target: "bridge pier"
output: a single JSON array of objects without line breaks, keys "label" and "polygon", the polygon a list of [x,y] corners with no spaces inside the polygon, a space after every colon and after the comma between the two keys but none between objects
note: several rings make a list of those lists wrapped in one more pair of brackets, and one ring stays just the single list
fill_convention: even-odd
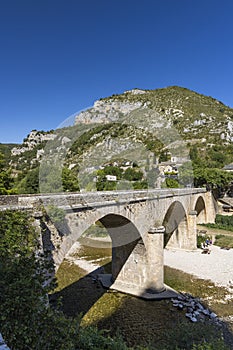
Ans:
[{"label": "bridge pier", "polygon": [[[163,251],[165,227],[161,226],[159,227],[152,227],[148,232],[144,243],[141,238],[125,247],[117,247],[113,248],[112,263],[115,267],[112,272],[112,275],[99,275],[99,278],[103,286],[121,292],[129,294],[146,299],[162,299],[176,297],[178,293],[171,288],[164,285],[164,256]],[[120,271],[118,269],[118,262],[124,260],[125,253],[130,250],[128,246],[131,246],[131,252]]]},{"label": "bridge pier", "polygon": [[163,273],[164,259],[163,249],[164,243],[164,235],[165,229],[163,225],[159,227],[154,227],[149,230],[147,236],[147,261],[148,259],[147,268],[147,284],[146,293],[160,293],[165,290],[164,283],[164,271]]},{"label": "bridge pier", "polygon": [[197,248],[197,211],[193,210],[189,212],[188,217],[188,239],[187,250],[196,250]]},{"label": "bridge pier", "polygon": [[205,193],[205,205],[208,210],[206,210],[206,221],[203,223],[215,223],[216,214],[218,211],[218,209],[216,201],[215,201],[213,196],[211,192],[211,191]]}]

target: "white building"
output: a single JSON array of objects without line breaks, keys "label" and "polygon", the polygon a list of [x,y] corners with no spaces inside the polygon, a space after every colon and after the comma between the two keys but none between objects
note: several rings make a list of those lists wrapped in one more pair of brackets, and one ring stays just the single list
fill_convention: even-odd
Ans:
[{"label": "white building", "polygon": [[108,181],[117,181],[117,177],[114,175],[106,175],[107,182]]}]

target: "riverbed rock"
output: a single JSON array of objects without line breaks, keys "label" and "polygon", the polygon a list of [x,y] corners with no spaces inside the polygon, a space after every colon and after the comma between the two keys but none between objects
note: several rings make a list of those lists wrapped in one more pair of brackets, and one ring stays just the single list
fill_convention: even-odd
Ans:
[{"label": "riverbed rock", "polygon": [[203,322],[206,317],[207,317],[212,320],[217,322],[218,320],[217,315],[213,312],[206,308],[202,305],[199,298],[195,298],[193,297],[189,294],[182,294],[176,298],[172,298],[171,300],[173,305],[173,307],[175,307],[179,310],[186,310],[186,312],[185,316],[190,319],[191,322],[196,322],[200,321]]}]

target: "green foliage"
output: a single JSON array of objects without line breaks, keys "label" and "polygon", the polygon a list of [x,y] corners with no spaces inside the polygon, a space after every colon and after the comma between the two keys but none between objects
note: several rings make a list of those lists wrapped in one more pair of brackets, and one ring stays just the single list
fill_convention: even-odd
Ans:
[{"label": "green foliage", "polygon": [[164,348],[164,350],[189,350],[229,350],[229,348],[225,345],[223,340],[221,331],[216,327],[210,324],[206,323],[205,324],[199,323],[193,324],[182,321],[175,326],[173,330],[169,330],[164,336],[167,345]]},{"label": "green foliage", "polygon": [[106,166],[104,169],[100,170],[98,170],[96,174],[97,176],[96,187],[97,191],[112,190],[116,190],[117,184],[117,182],[115,181],[108,181],[106,177],[106,175],[112,175],[117,177],[117,180],[120,180],[122,176],[122,169],[118,167],[114,166]]},{"label": "green foliage", "polygon": [[79,187],[77,176],[75,176],[69,168],[65,167],[62,170],[62,183],[64,191],[75,192],[80,190]]},{"label": "green foliage", "polygon": [[224,165],[225,165],[232,162],[233,160],[233,145],[231,144],[222,144],[219,142],[212,144],[214,145],[210,145],[204,146],[202,143],[198,142],[197,143],[191,146],[190,149],[190,157],[193,163],[193,166],[199,168],[215,168],[222,169]]},{"label": "green foliage", "polygon": [[211,238],[211,237],[205,234],[201,235],[197,235],[197,246],[198,248],[202,248],[202,244],[206,241],[206,239],[210,240]]},{"label": "green foliage", "polygon": [[135,190],[146,189],[148,188],[148,184],[147,181],[143,180],[145,181],[137,181],[133,182],[133,189]]},{"label": "green foliage", "polygon": [[64,350],[123,349],[128,349],[121,338],[113,339],[95,328],[80,328],[80,316],[73,319],[67,319],[61,312],[51,309],[46,303],[48,291],[55,286],[53,283],[45,284],[46,278],[45,271],[49,271],[53,267],[48,259],[42,255],[37,254],[39,246],[37,234],[26,214],[22,212],[5,211],[0,213],[0,321],[1,331],[8,345],[11,349],[24,350],[28,349],[33,350],[55,350],[59,349]]},{"label": "green foliage", "polygon": [[222,235],[218,235],[215,237],[215,241],[214,244],[221,247],[226,248],[233,248],[233,238],[232,236]]},{"label": "green foliage", "polygon": [[[206,224],[204,225],[210,228],[213,228],[231,231],[233,231],[233,215],[230,216],[226,215],[217,214],[215,220],[215,224]],[[233,248],[233,237],[229,235],[224,235],[220,234],[215,236],[215,240],[214,244],[221,247],[232,248]]]},{"label": "green foliage", "polygon": [[117,177],[117,180],[120,180],[121,179],[123,170],[119,167],[115,166],[106,166],[103,170],[103,174],[108,175],[112,175]]},{"label": "green foliage", "polygon": [[143,176],[143,175],[142,171],[133,169],[134,168],[127,168],[124,173],[123,176],[123,178],[129,181],[138,181],[142,180]]},{"label": "green foliage", "polygon": [[233,179],[233,174],[223,170],[222,169],[225,164],[232,162],[232,145],[224,145],[218,144],[211,147],[203,148],[202,144],[196,144],[190,148],[190,156],[192,160],[193,164],[194,185],[197,187],[207,186],[207,188],[211,189],[215,189],[217,188],[221,191],[225,192],[229,187]]},{"label": "green foliage", "polygon": [[41,287],[45,281],[45,276],[44,271],[51,267],[47,259],[36,258],[35,253],[39,247],[36,233],[26,214],[22,212],[5,211],[0,213],[0,291],[0,317],[1,329],[10,347],[19,349],[23,349],[31,343],[36,343],[38,335],[37,336],[38,324],[43,318],[43,313],[46,312],[45,307],[46,294],[49,287]]},{"label": "green foliage", "polygon": [[217,214],[215,219],[215,223],[218,224],[222,225],[226,227],[228,230],[228,227],[232,227],[233,229],[233,215],[229,216],[231,215],[225,215]]},{"label": "green foliage", "polygon": [[39,167],[36,168],[31,170],[26,174],[26,175],[18,184],[16,187],[19,194],[32,194],[39,193]]},{"label": "green foliage", "polygon": [[193,345],[192,350],[225,350],[230,349],[223,343],[225,342],[221,339],[216,339],[218,340],[214,340],[210,343],[208,342],[204,342],[200,344],[195,344]]},{"label": "green foliage", "polygon": [[227,172],[223,170],[212,168],[204,168],[195,166],[194,169],[194,183],[196,187],[200,187],[205,186],[209,187],[211,189],[217,188],[221,188],[222,190],[226,190],[230,185],[233,179],[233,174]]},{"label": "green foliage", "polygon": [[159,163],[164,162],[165,162],[171,159],[171,158],[170,154],[166,151],[162,150],[162,152],[160,154],[159,159]]},{"label": "green foliage", "polygon": [[11,158],[11,149],[19,145],[17,144],[4,144],[0,143],[0,153],[3,154],[4,157],[6,161],[6,163],[10,163],[9,162]]},{"label": "green foliage", "polygon": [[115,350],[127,350],[129,349],[123,340],[121,336],[116,337],[118,338],[113,339],[109,336],[107,335],[105,331],[100,331],[93,327],[88,327],[86,328],[81,329],[80,328],[78,349],[83,350],[100,350],[104,349]]},{"label": "green foliage", "polygon": [[92,145],[94,145],[98,142],[102,141],[113,125],[110,122],[109,124],[99,125],[90,129],[85,132],[82,133],[72,145],[70,149],[71,154],[81,154]]},{"label": "green foliage", "polygon": [[13,184],[13,180],[11,177],[11,173],[10,169],[6,169],[6,161],[3,154],[1,152],[0,155],[0,195],[3,195],[10,194],[14,192],[12,189]]},{"label": "green foliage", "polygon": [[9,194],[15,193],[14,192],[11,188],[13,184],[13,179],[12,181],[10,171],[4,171],[4,170],[0,172],[0,195],[4,195]]},{"label": "green foliage", "polygon": [[[148,185],[147,181],[142,180],[143,176],[143,174],[137,167],[131,168],[127,168],[123,173],[123,169],[119,167],[115,166],[107,166],[103,169],[96,172],[97,176],[96,187],[98,191],[122,189],[147,189]],[[113,175],[117,177],[117,181],[108,181],[106,177],[106,175]],[[120,179],[124,179],[122,181],[118,182]]]},{"label": "green foliage", "polygon": [[149,134],[147,139],[146,137],[144,140],[144,144],[145,143],[147,150],[153,151],[152,152],[156,155],[160,154],[160,151],[163,146],[162,142],[159,140],[152,137],[151,138]]},{"label": "green foliage", "polygon": [[62,169],[60,165],[58,164],[59,165],[54,164],[50,165],[46,163],[41,163],[40,168],[39,178],[40,184],[40,192],[45,193],[58,193],[63,191],[62,178]]},{"label": "green foliage", "polygon": [[172,178],[167,177],[165,181],[166,185],[166,187],[171,188],[179,188],[179,184],[177,180]]}]

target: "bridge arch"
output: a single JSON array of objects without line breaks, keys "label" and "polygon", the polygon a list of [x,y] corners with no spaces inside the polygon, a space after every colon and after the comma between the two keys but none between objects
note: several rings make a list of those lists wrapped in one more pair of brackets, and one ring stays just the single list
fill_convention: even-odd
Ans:
[{"label": "bridge arch", "polygon": [[197,224],[206,223],[207,223],[207,211],[205,202],[202,196],[199,196],[196,201],[194,209],[197,213]]},{"label": "bridge arch", "polygon": [[130,282],[132,280],[138,279],[138,283],[141,283],[140,279],[141,277],[140,270],[145,270],[146,250],[143,239],[137,227],[130,219],[123,215],[112,212],[108,213],[98,211],[94,211],[92,216],[88,218],[83,217],[82,221],[73,213],[68,214],[67,216],[71,229],[71,234],[64,238],[60,248],[54,256],[54,260],[57,268],[58,269],[65,256],[77,241],[88,228],[98,221],[105,227],[112,241],[112,272],[111,279],[112,283],[118,280]]},{"label": "bridge arch", "polygon": [[188,232],[188,224],[186,212],[182,204],[178,201],[174,201],[169,207],[165,215],[163,222],[163,226],[165,227],[164,242],[164,247],[171,248],[180,248],[182,247],[183,235]]},{"label": "bridge arch", "polygon": [[[128,269],[132,262],[138,261],[138,258],[144,255],[146,251],[144,243],[142,238],[138,230],[134,224],[127,218],[121,215],[115,214],[108,214],[99,219],[99,220],[107,230],[112,241],[112,280],[115,281],[120,272],[124,275],[124,279],[131,278],[130,274]],[[127,264],[127,267],[124,265]]]}]

